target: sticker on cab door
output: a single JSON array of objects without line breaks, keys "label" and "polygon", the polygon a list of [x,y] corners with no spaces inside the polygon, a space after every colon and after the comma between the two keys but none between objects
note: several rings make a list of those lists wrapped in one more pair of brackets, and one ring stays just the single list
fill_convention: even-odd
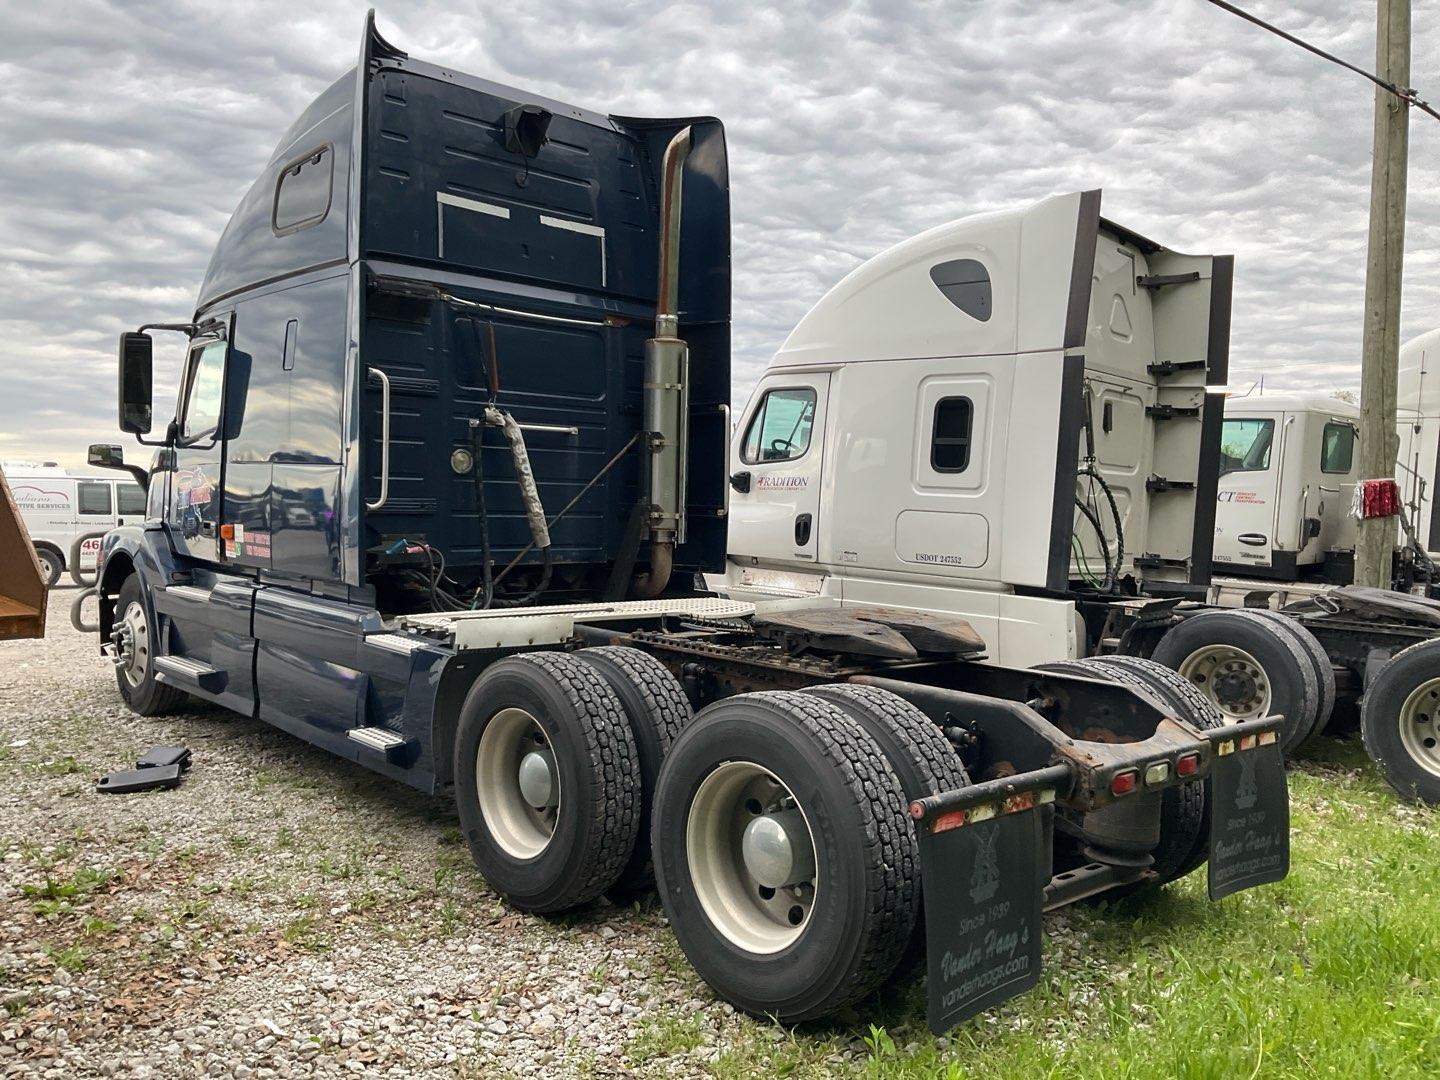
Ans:
[{"label": "sticker on cab door", "polygon": [[803,489],[808,486],[808,478],[804,476],[774,476],[762,475],[756,482],[757,490],[796,490]]},{"label": "sticker on cab door", "polygon": [[1217,502],[1224,503],[1234,503],[1250,505],[1266,505],[1266,500],[1260,497],[1259,492],[1245,491],[1222,491],[1217,494]]}]

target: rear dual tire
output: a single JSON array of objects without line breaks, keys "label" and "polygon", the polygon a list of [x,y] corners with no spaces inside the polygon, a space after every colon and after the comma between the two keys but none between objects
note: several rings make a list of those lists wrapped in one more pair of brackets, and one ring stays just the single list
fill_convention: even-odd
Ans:
[{"label": "rear dual tire", "polygon": [[1440,640],[1431,640],[1411,646],[1396,654],[1376,676],[1364,695],[1361,714],[1362,737],[1368,754],[1379,765],[1388,782],[1403,796],[1440,806]]},{"label": "rear dual tire", "polygon": [[640,763],[635,739],[619,698],[595,668],[566,653],[538,652],[504,658],[491,665],[469,691],[461,709],[454,753],[455,793],[462,832],[478,869],[492,888],[518,909],[538,913],[560,912],[590,902],[615,884],[634,853],[643,805]]},{"label": "rear dual tire", "polygon": [[1163,635],[1150,659],[1181,673],[1217,707],[1226,723],[1236,723],[1268,715],[1283,714],[1282,748],[1291,753],[1317,728],[1325,700],[1323,673],[1328,672],[1330,701],[1333,705],[1333,674],[1326,661],[1322,672],[1310,647],[1299,637],[1304,628],[1274,613],[1238,609],[1207,611],[1187,618]]},{"label": "rear dual tire", "polygon": [[[1174,715],[1203,731],[1224,725],[1221,716],[1207,698],[1178,673],[1155,662],[1136,657],[1114,655],[1041,665],[1040,669],[1111,681],[1133,688],[1167,714]],[[1148,886],[1161,886],[1185,876],[1202,866],[1209,854],[1209,813],[1207,785],[1202,781],[1193,781],[1163,789],[1159,802],[1160,823],[1159,840],[1150,853],[1153,860]],[[1123,895],[1137,890],[1131,886],[1105,895]]]},{"label": "rear dual tire", "polygon": [[682,949],[695,969],[720,995],[748,1013],[794,1023],[831,1013],[875,991],[893,972],[910,943],[918,912],[918,846],[901,785],[880,744],[860,721],[822,695],[764,691],[727,699],[702,711],[676,741],[661,771],[654,807],[653,851],[659,896]]}]

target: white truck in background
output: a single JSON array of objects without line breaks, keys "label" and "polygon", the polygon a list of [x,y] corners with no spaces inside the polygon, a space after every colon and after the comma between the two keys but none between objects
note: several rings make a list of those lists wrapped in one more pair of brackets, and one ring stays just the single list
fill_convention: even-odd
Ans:
[{"label": "white truck in background", "polygon": [[[732,450],[729,554],[725,573],[706,576],[707,587],[735,599],[907,610],[965,617],[983,637],[991,663],[1112,671],[1138,655],[1177,669],[1231,723],[1282,713],[1287,752],[1327,725],[1339,691],[1368,702],[1367,744],[1397,790],[1440,802],[1440,752],[1429,729],[1432,696],[1440,719],[1440,606],[1398,605],[1393,594],[1347,594],[1298,614],[1270,610],[1271,583],[1241,583],[1229,597],[1237,608],[1219,607],[1211,570],[1259,569],[1283,579],[1345,547],[1355,466],[1355,410],[1342,402],[1271,398],[1237,406],[1231,432],[1223,436],[1232,266],[1229,257],[1182,256],[1100,217],[1098,192],[1057,196],[1028,208],[958,220],[906,241],[860,265],[816,304],[777,352],[741,416]],[[1428,447],[1440,429],[1439,385]],[[1052,256],[1074,248],[1074,265]]]},{"label": "white truck in background", "polygon": [[46,584],[53,587],[67,569],[78,584],[86,574],[93,573],[102,535],[121,524],[139,524],[145,517],[146,495],[137,483],[100,476],[73,475],[54,462],[6,462],[0,464],[12,491],[12,497],[32,541]]},{"label": "white truck in background", "polygon": [[1333,584],[1347,584],[1353,579],[1353,556],[1357,525],[1350,508],[1358,475],[1358,407],[1346,401],[1314,392],[1228,398],[1222,432],[1214,559],[1217,571],[1295,581],[1308,576]]}]

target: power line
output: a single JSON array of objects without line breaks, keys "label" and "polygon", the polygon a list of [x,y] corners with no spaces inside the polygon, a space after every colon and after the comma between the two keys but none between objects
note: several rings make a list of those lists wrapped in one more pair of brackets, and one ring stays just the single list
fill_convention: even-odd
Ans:
[{"label": "power line", "polygon": [[1417,108],[1440,121],[1440,113],[1419,97],[1417,91],[1412,88],[1402,88],[1297,37],[1224,0],[1207,0],[1212,4],[1324,59],[1360,75],[1408,104]]}]

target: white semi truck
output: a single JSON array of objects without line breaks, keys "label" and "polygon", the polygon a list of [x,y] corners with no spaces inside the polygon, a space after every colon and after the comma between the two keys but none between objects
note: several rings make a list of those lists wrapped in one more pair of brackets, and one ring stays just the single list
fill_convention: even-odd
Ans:
[{"label": "white semi truck", "polygon": [[[1348,517],[1356,479],[1355,408],[1338,400],[1296,396],[1233,400],[1222,430],[1230,266],[1229,260],[1179,255],[1100,218],[1092,195],[1070,195],[1016,211],[957,221],[905,242],[861,265],[831,290],[798,325],[765,371],[740,418],[731,458],[731,520],[727,569],[706,579],[721,594],[761,602],[778,596],[962,616],[982,633],[991,662],[1029,666],[1140,654],[1175,668],[1231,722],[1281,712],[1289,751],[1326,726],[1338,695],[1365,696],[1371,750],[1398,791],[1440,801],[1440,755],[1431,729],[1431,702],[1440,703],[1440,605],[1348,590],[1281,617],[1267,603],[1280,584],[1307,572],[1349,573],[1353,526]],[[1094,223],[1093,272],[1068,273],[1051,256],[1058,234],[1088,219]],[[1434,457],[1440,417],[1440,379],[1430,380],[1433,396],[1414,425],[1415,457]],[[1212,561],[1222,573],[1262,573],[1269,582],[1211,580]]]}]

